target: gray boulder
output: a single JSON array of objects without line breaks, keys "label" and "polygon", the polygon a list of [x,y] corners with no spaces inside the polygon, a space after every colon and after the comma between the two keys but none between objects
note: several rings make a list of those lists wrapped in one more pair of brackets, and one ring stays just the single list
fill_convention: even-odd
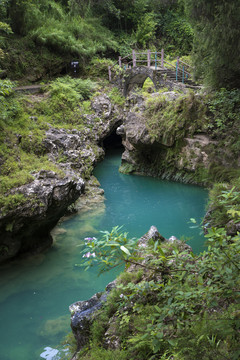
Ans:
[{"label": "gray boulder", "polygon": [[2,208],[0,212],[0,263],[22,253],[39,251],[51,245],[52,241],[50,234],[51,229],[56,225],[59,220],[65,213],[69,205],[76,201],[84,189],[84,183],[82,179],[76,179],[69,177],[60,178],[55,172],[43,170],[33,175],[34,179],[33,181],[11,191],[12,194],[22,194],[24,200],[14,207],[6,212]]}]

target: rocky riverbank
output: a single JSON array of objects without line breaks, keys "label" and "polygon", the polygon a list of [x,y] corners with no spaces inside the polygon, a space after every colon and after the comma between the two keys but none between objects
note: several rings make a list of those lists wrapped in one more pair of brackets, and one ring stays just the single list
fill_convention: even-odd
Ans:
[{"label": "rocky riverbank", "polygon": [[[31,173],[31,181],[19,187],[10,189],[10,194],[19,196],[21,200],[16,206],[12,206],[9,210],[2,209],[0,212],[0,263],[23,253],[41,251],[52,244],[52,240],[50,232],[60,219],[68,210],[69,206],[75,202],[84,192],[85,184],[93,185],[90,179],[93,169],[96,163],[103,158],[104,154],[103,144],[105,139],[112,134],[122,121],[122,115],[116,107],[115,108],[107,96],[100,95],[91,102],[92,114],[84,116],[86,125],[82,131],[76,129],[70,130],[62,128],[55,128],[49,124],[41,145],[49,160],[59,169],[58,173],[51,171],[43,170]],[[22,141],[20,138],[18,147]],[[36,116],[34,122],[38,120]]]}]

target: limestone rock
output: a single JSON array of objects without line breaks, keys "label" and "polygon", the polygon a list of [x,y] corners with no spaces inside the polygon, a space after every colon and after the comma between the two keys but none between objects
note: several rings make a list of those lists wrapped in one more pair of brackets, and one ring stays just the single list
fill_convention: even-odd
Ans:
[{"label": "limestone rock", "polygon": [[226,224],[226,226],[227,234],[231,236],[233,236],[238,235],[236,234],[240,232],[240,222],[236,223],[232,220],[230,221]]},{"label": "limestone rock", "polygon": [[104,151],[99,147],[95,146],[95,152],[89,142],[87,133],[74,130],[69,131],[65,129],[50,128],[46,133],[46,136],[43,142],[45,148],[51,160],[58,163],[59,166],[67,173],[72,175],[72,176],[76,175],[76,171],[80,176],[86,172],[86,163],[90,163],[92,167],[100,159],[103,157]]},{"label": "limestone rock", "polygon": [[185,251],[192,252],[192,250],[191,246],[190,246],[183,241],[182,241],[178,239],[174,236],[172,236],[168,239],[166,239],[166,242],[172,244],[177,244],[179,249],[181,250],[179,251]]},{"label": "limestone rock", "polygon": [[139,239],[138,243],[138,247],[146,247],[149,241],[149,240],[153,239],[151,240],[157,241],[158,240],[162,242],[166,240],[158,231],[158,230],[155,226],[151,226],[148,232],[143,236]]},{"label": "limestone rock", "polygon": [[191,171],[195,171],[197,167],[197,165],[202,164],[206,169],[209,165],[209,154],[208,156],[207,146],[210,144],[216,144],[216,141],[211,140],[210,137],[204,134],[199,134],[194,136],[192,137],[194,138],[185,138],[186,144],[187,145],[182,148],[177,166],[180,169],[184,168],[185,169]]},{"label": "limestone rock", "polygon": [[106,290],[103,294],[99,293],[93,295],[89,300],[85,301],[80,301],[73,304],[68,307],[71,313],[71,327],[75,338],[77,342],[77,351],[87,344],[89,341],[89,330],[93,320],[96,311],[101,308],[102,304],[106,301],[108,293],[115,287],[115,282],[112,282],[107,285]]},{"label": "limestone rock", "polygon": [[120,349],[120,338],[116,335],[117,333],[117,326],[118,328],[117,322],[117,318],[118,317],[114,316],[109,320],[108,327],[108,328],[104,335],[104,342],[103,344],[105,348],[113,350]]},{"label": "limestone rock", "polygon": [[95,97],[94,101],[92,101],[91,105],[97,116],[100,116],[105,118],[109,118],[112,112],[112,105],[107,95],[101,95],[96,97]]},{"label": "limestone rock", "polygon": [[0,262],[10,258],[20,253],[28,252],[46,248],[52,243],[52,239],[50,235],[50,231],[64,214],[68,206],[78,198],[84,189],[84,183],[82,179],[76,179],[69,177],[59,178],[57,174],[52,171],[47,171],[43,170],[33,175],[35,179],[31,182],[13,190],[12,193],[16,193],[24,195],[24,202],[5,214],[1,210],[0,215]]}]

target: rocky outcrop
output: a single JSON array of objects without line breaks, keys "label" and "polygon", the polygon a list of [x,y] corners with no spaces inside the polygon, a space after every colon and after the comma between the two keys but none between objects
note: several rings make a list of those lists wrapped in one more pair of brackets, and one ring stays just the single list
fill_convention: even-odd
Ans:
[{"label": "rocky outcrop", "polygon": [[[40,251],[51,245],[52,241],[50,232],[60,219],[66,212],[69,206],[77,200],[84,190],[85,181],[91,181],[91,174],[96,163],[104,157],[104,151],[101,145],[106,137],[107,137],[121,124],[123,115],[111,103],[110,99],[105,95],[101,95],[93,99],[91,106],[93,110],[91,114],[83,115],[83,121],[85,125],[81,131],[74,129],[54,128],[50,124],[42,143],[41,149],[58,170],[56,171],[47,171],[43,170],[37,173],[31,173],[32,181],[18,188],[11,189],[7,195],[17,194],[19,199],[17,203],[0,211],[0,262],[7,260],[19,254],[30,252]],[[22,142],[20,138],[18,145]]]},{"label": "rocky outcrop", "polygon": [[71,327],[75,338],[77,342],[77,351],[86,345],[89,341],[89,335],[90,327],[94,318],[96,311],[100,309],[107,298],[108,293],[116,286],[116,281],[115,281],[108,284],[104,293],[98,293],[93,295],[89,300],[83,301],[79,301],[69,306],[69,310],[71,313]]},{"label": "rocky outcrop", "polygon": [[[185,126],[182,122],[174,124],[170,123],[171,119],[169,118],[169,125],[165,124],[161,133],[157,113],[156,109],[155,117],[152,125],[147,117],[146,110],[148,105],[141,96],[132,94],[127,101],[127,112],[126,119],[121,126],[117,129],[117,133],[121,136],[125,150],[122,156],[122,162],[120,171],[124,173],[133,173],[154,176],[166,179],[205,185],[204,176],[214,162],[213,155],[218,146],[218,142],[212,139],[210,135],[206,133],[193,132],[191,128],[192,124],[188,121]],[[173,91],[169,91],[161,94],[161,99],[157,93],[151,95],[154,103],[156,97],[156,103],[159,108],[159,119],[163,116],[161,112],[166,103],[170,105],[179,98],[180,94]],[[181,109],[176,111],[182,111]]]},{"label": "rocky outcrop", "polygon": [[69,176],[61,178],[53,171],[41,171],[33,175],[34,179],[31,183],[24,185],[11,192],[23,195],[23,199],[21,203],[5,214],[1,210],[0,215],[0,262],[13,257],[20,253],[42,250],[52,244],[52,239],[50,235],[50,230],[55,226],[58,221],[65,213],[69,205],[77,199],[83,191],[84,187],[84,183],[82,179],[75,179]]},{"label": "rocky outcrop", "polygon": [[177,165],[177,169],[185,169],[191,172],[195,171],[200,163],[203,167],[207,169],[210,166],[208,146],[210,144],[217,145],[217,141],[213,141],[208,135],[204,134],[197,134],[190,138],[185,138],[186,144],[181,150],[180,156]]}]

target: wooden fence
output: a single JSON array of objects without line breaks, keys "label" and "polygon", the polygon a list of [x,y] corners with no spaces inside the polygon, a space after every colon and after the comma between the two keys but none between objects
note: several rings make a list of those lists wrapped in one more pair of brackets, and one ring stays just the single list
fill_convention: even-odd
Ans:
[{"label": "wooden fence", "polygon": [[149,49],[145,52],[137,52],[133,49],[132,53],[124,57],[119,56],[118,62],[113,65],[108,67],[109,81],[113,80],[112,79],[112,74],[116,70],[120,68],[124,70],[130,69],[137,66],[146,66],[150,68],[154,68],[156,70],[170,70],[175,71],[176,81],[184,83],[186,79],[191,79],[191,72],[193,68],[188,64],[182,61],[177,57],[173,64],[165,60],[164,55],[164,49],[162,49],[161,52],[151,52]]}]

